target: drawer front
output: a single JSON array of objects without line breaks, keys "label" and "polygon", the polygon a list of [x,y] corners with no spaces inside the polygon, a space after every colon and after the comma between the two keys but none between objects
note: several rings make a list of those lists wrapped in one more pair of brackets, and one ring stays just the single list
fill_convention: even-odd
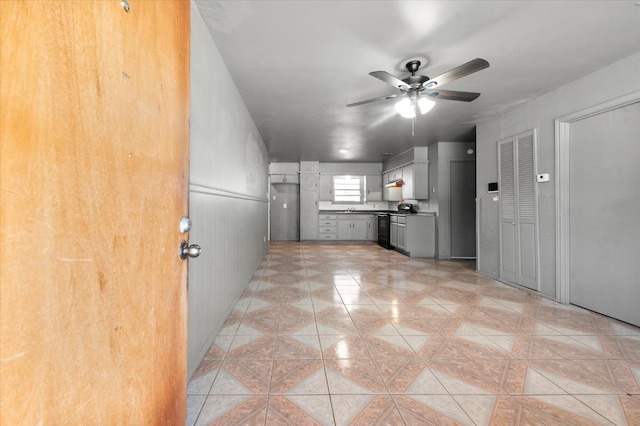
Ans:
[{"label": "drawer front", "polygon": [[398,221],[398,216],[396,216],[392,215],[391,217],[390,215],[390,222],[393,223],[397,223]]},{"label": "drawer front", "polygon": [[322,227],[333,226],[333,227],[337,226],[337,222],[336,220],[320,219],[319,222],[319,226]]},{"label": "drawer front", "polygon": [[319,234],[319,240],[335,240],[337,239],[337,235],[334,233],[332,234]]},{"label": "drawer front", "polygon": [[324,215],[320,215],[319,218],[321,220],[336,220],[337,218],[337,216],[335,215],[330,215],[322,214]]},{"label": "drawer front", "polygon": [[321,226],[319,229],[319,233],[322,234],[326,234],[331,233],[336,234],[337,230],[337,227],[335,226]]},{"label": "drawer front", "polygon": [[398,216],[398,223],[401,224],[405,224],[406,222],[406,217],[402,216]]}]

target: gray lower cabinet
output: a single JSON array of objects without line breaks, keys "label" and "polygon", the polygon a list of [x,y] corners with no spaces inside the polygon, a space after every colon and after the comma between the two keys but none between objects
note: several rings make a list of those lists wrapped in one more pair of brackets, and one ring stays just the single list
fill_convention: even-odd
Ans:
[{"label": "gray lower cabinet", "polygon": [[370,216],[367,220],[367,240],[370,241],[377,241],[377,221],[375,217],[374,216]]},{"label": "gray lower cabinet", "polygon": [[337,240],[337,216],[328,214],[320,214],[318,224],[318,240]]},{"label": "gray lower cabinet", "polygon": [[412,257],[422,257],[431,258],[435,257],[435,216],[431,215],[391,215],[391,222],[390,238],[392,247]]},{"label": "gray lower cabinet", "polygon": [[397,245],[399,249],[407,251],[405,233],[405,227],[406,227],[405,223],[400,223],[399,221],[398,226],[398,231],[397,229],[398,238]]},{"label": "gray lower cabinet", "polygon": [[392,247],[396,248],[398,245],[398,217],[394,215],[392,215],[390,219],[390,243]]},{"label": "gray lower cabinet", "polygon": [[338,222],[337,231],[338,240],[349,241],[363,241],[367,240],[367,221],[360,219],[342,219],[338,218],[337,224]]},{"label": "gray lower cabinet", "polygon": [[344,241],[364,241],[368,240],[368,220],[373,217],[369,215],[347,214],[337,215],[337,239]]}]

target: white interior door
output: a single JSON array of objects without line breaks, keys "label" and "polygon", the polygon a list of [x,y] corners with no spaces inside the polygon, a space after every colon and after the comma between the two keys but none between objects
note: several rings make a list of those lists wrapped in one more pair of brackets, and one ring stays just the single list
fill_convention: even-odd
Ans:
[{"label": "white interior door", "polygon": [[517,245],[516,234],[516,198],[514,166],[514,142],[511,137],[507,140],[500,141],[498,147],[499,173],[500,209],[500,278],[510,282],[517,282],[517,254],[516,249]]},{"label": "white interior door", "polygon": [[271,240],[276,241],[299,241],[299,197],[299,184],[276,183],[271,185],[271,213],[270,218],[271,236]]},{"label": "white interior door", "polygon": [[640,102],[575,121],[570,127],[569,152],[569,220],[570,233],[569,252],[570,276],[570,302],[624,321],[640,326],[640,227],[640,144],[638,140],[640,133]]}]

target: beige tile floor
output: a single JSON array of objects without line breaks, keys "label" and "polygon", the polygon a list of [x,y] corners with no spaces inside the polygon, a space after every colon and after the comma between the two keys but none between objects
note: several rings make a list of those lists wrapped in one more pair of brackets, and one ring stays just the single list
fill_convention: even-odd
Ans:
[{"label": "beige tile floor", "polygon": [[271,243],[269,251],[188,386],[188,424],[253,425],[422,425],[431,424],[458,425],[640,425],[640,329],[573,306],[564,306],[476,274],[474,262],[413,259],[371,244],[339,244]]}]

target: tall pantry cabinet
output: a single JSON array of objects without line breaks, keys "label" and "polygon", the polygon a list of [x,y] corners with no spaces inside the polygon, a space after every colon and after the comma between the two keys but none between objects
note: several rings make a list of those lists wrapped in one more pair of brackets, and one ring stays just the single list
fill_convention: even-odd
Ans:
[{"label": "tall pantry cabinet", "polygon": [[318,206],[319,200],[319,183],[320,179],[319,168],[319,162],[315,161],[300,161],[300,241],[314,240],[318,240],[318,230],[319,210]]}]

